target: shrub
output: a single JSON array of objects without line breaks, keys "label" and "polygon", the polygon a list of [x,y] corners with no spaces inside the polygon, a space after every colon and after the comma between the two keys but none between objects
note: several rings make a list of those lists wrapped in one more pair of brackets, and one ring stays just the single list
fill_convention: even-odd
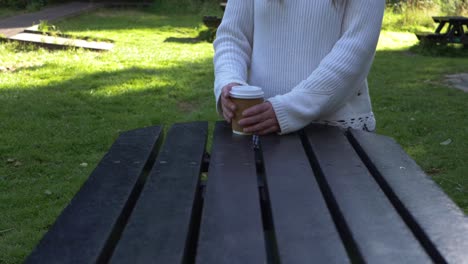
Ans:
[{"label": "shrub", "polygon": [[0,0],[0,6],[10,7],[19,9],[23,9],[27,7],[28,1],[26,0]]},{"label": "shrub", "polygon": [[220,10],[219,6],[220,0],[154,0],[155,5],[158,10],[163,10],[167,12],[175,13],[180,12],[205,13],[215,12]]},{"label": "shrub", "polygon": [[18,9],[26,9],[30,11],[34,11],[39,9],[43,7],[48,4],[48,0],[0,0],[0,6],[8,7]]},{"label": "shrub", "polygon": [[432,9],[436,6],[440,10],[442,14],[449,15],[468,15],[468,0],[386,0],[388,6],[392,6],[405,5],[412,8],[421,9]]},{"label": "shrub", "polygon": [[416,8],[404,3],[394,4],[387,7],[383,22],[382,28],[385,30],[394,31],[403,31],[412,32],[429,31],[433,31],[434,27],[434,23],[431,16],[439,14],[438,6],[434,5],[429,5],[424,8]]}]

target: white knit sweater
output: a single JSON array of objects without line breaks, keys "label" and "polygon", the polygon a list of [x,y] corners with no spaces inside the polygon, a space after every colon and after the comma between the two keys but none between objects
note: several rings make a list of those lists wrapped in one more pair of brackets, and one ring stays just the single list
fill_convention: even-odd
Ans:
[{"label": "white knit sweater", "polygon": [[384,8],[386,0],[342,0],[340,4],[333,5],[332,0],[229,0],[222,22],[218,29],[214,47],[215,85],[214,90],[219,112],[221,111],[218,103],[222,87],[230,83],[239,83],[263,87],[267,100],[272,104],[283,134],[298,130],[313,122],[323,122],[346,127],[361,128],[365,126],[371,131],[375,128],[375,121],[371,107],[366,78],[372,63],[380,31]]}]

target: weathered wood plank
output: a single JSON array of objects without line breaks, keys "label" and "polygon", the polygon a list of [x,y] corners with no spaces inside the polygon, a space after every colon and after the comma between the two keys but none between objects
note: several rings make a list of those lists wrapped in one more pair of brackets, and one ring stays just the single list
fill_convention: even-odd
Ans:
[{"label": "weathered wood plank", "polygon": [[364,160],[369,164],[374,173],[395,206],[408,224],[437,263],[468,263],[468,220],[464,214],[439,187],[436,183],[427,176],[416,163],[393,139],[384,136],[358,131],[350,131],[351,140]]},{"label": "weathered wood plank", "polygon": [[161,133],[162,127],[150,127],[122,133],[118,138],[74,198],[64,210],[55,223],[26,261],[26,263],[100,263],[108,259],[122,231],[130,213],[137,199],[145,180],[145,171],[149,169],[153,162],[159,145],[162,138]]},{"label": "weathered wood plank", "polygon": [[362,261],[370,263],[427,263],[431,260],[412,233],[398,214],[355,151],[341,130],[337,128],[322,126],[311,126],[307,128],[306,133],[316,164],[319,168],[323,183],[329,189],[346,228],[356,247]]},{"label": "weathered wood plank", "polygon": [[114,45],[113,43],[102,42],[90,41],[79,39],[73,39],[57,36],[44,35],[32,33],[20,33],[10,37],[7,39],[11,41],[16,41],[29,44],[33,44],[53,49],[81,48],[96,51],[106,51],[112,49]]},{"label": "weathered wood plank", "polygon": [[201,212],[201,202],[199,198],[199,180],[207,136],[208,123],[204,122],[174,124],[168,132],[164,145],[157,159],[135,208],[112,258],[110,263],[185,263],[192,257],[188,255],[194,246],[192,236],[198,228],[191,229],[193,217]]},{"label": "weathered wood plank", "polygon": [[350,261],[333,221],[319,187],[306,154],[302,145],[301,140],[297,134],[280,136],[269,136],[261,138],[261,147],[265,171],[266,184],[270,201],[275,235],[279,253],[280,263],[304,263],[307,259],[319,263],[349,263]]},{"label": "weathered wood plank", "polygon": [[215,129],[213,146],[208,175],[208,179],[196,262],[202,264],[237,263],[266,263],[266,253],[260,206],[260,202],[255,162],[251,141],[251,137],[234,135],[231,131],[230,125],[223,122],[218,122]]}]

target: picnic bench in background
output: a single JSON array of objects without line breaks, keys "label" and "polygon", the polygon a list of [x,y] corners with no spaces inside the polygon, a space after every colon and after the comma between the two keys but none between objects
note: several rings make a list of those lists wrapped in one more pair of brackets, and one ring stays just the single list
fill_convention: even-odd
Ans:
[{"label": "picnic bench in background", "polygon": [[[203,22],[209,29],[214,31],[214,33],[220,24],[222,19],[216,16],[204,16],[203,18]],[[224,13],[227,4],[227,0],[221,0],[220,3],[220,7],[223,11]]]},{"label": "picnic bench in background", "polygon": [[253,141],[252,137],[233,135],[229,124],[222,122],[216,123],[210,156],[206,151],[208,124],[204,122],[174,124],[168,131],[163,145],[163,127],[157,126],[133,130],[121,134],[81,188],[28,258],[25,263],[198,263],[206,264],[243,263],[468,263],[468,220],[461,211],[403,150],[393,139],[367,132],[313,124],[298,133],[265,136]]},{"label": "picnic bench in background", "polygon": [[222,0],[220,4],[220,7],[224,12],[227,4],[227,0]]},{"label": "picnic bench in background", "polygon": [[[438,44],[446,44],[448,43],[463,44],[465,48],[468,48],[468,18],[459,16],[438,16],[433,18],[434,22],[439,24],[434,33],[416,33],[417,38],[422,42]],[[442,31],[445,27],[447,30]]]}]

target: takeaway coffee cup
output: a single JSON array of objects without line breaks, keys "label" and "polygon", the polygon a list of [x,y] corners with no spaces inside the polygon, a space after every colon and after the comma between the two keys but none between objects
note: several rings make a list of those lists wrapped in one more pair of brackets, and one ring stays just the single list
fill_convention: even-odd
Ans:
[{"label": "takeaway coffee cup", "polygon": [[231,99],[236,106],[236,110],[234,114],[234,118],[232,120],[232,129],[233,133],[241,135],[250,135],[250,133],[243,132],[243,128],[238,124],[239,120],[242,119],[242,112],[247,109],[253,106],[264,102],[264,93],[260,87],[250,86],[233,86],[230,92]]}]

